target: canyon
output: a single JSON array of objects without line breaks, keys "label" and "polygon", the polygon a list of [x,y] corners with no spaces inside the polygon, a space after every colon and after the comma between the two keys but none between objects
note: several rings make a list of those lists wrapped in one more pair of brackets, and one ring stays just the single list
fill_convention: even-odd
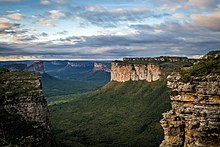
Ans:
[{"label": "canyon", "polygon": [[[154,145],[165,147],[182,146],[186,147],[191,146],[193,147],[220,146],[220,81],[220,76],[215,65],[213,67],[215,73],[211,73],[201,76],[190,76],[187,82],[182,79],[183,73],[176,72],[177,67],[185,70],[190,69],[190,66],[199,61],[204,60],[190,59],[183,57],[162,57],[152,58],[124,58],[123,61],[113,61],[111,65],[111,70],[109,70],[109,64],[96,62],[91,64],[90,62],[81,64],[76,62],[68,62],[67,65],[72,68],[91,67],[92,70],[99,71],[111,72],[111,81],[107,85],[93,93],[84,96],[88,99],[80,98],[81,103],[80,112],[88,104],[87,100],[93,102],[87,106],[88,113],[81,112],[80,116],[83,115],[84,119],[88,117],[88,121],[92,121],[88,115],[93,110],[94,118],[100,116],[99,113],[105,112],[102,117],[112,115],[112,111],[106,111],[107,108],[114,110],[108,102],[116,104],[123,98],[121,105],[117,106],[116,116],[123,116],[119,112],[124,111],[124,116],[123,120],[128,118],[127,113],[127,106],[130,106],[129,110],[133,109],[133,102],[139,100],[135,109],[137,113],[131,115],[137,115],[141,121],[143,116],[140,113],[144,114],[150,112],[149,114],[138,127],[131,131],[138,134],[136,131],[139,127],[142,133],[144,132],[149,135],[149,126],[159,124],[161,113],[170,110],[163,114],[163,118],[160,122],[164,132],[164,141],[160,144],[163,137],[160,127],[154,127],[154,134],[149,142],[140,143],[140,141],[131,141],[129,145],[139,144],[143,145],[153,141],[157,137],[161,135]],[[42,92],[41,77],[45,72],[43,62],[38,61],[25,68],[24,71],[12,71],[16,69],[13,64],[11,71],[0,67],[0,120],[0,132],[1,144],[5,145],[38,146],[51,146],[52,135],[49,121],[47,103]],[[58,121],[72,119],[72,124],[77,123],[74,119],[73,114],[79,117],[78,112],[68,112],[69,107],[76,106],[74,101],[71,101],[67,108],[64,104],[63,110],[60,110],[62,105],[53,105],[51,113],[58,111],[63,111],[62,119],[55,119],[60,116],[55,115],[52,117],[53,126]],[[117,128],[119,123],[113,124],[109,118],[109,122],[105,122],[90,134],[92,134],[104,126],[110,124],[121,131],[121,127]],[[105,133],[103,136],[96,136],[104,139],[108,144],[109,138]],[[76,132],[80,129],[84,130],[84,127],[81,128],[81,120],[80,118]],[[172,108],[170,106],[169,98],[167,87],[170,88],[170,97]],[[95,140],[92,135],[87,137],[87,141]],[[89,134],[90,126],[85,123],[88,128],[84,135]],[[93,128],[98,126],[97,122],[91,122],[94,126]],[[119,145],[124,143],[119,141],[114,145]],[[60,65],[60,62],[54,62],[53,65]],[[218,65],[219,61],[215,60],[213,63]],[[147,106],[152,109],[144,111]],[[147,121],[151,122],[153,120],[151,125],[147,125]],[[151,108],[155,108],[159,111],[156,112]],[[143,109],[139,113],[140,105]],[[128,97],[133,99],[127,102]],[[209,64],[205,65],[208,71],[207,67],[211,62],[207,62]],[[82,137],[81,142],[86,142]],[[112,134],[117,136],[113,130]],[[59,130],[61,126],[56,126]],[[145,135],[145,139],[150,137]],[[92,105],[94,101],[98,102]],[[124,105],[126,101],[126,110]],[[95,111],[102,109],[104,111]],[[107,99],[102,102],[103,98]],[[133,121],[133,117],[129,120]],[[94,144],[100,142],[93,142]],[[118,111],[119,107],[121,111]]]}]

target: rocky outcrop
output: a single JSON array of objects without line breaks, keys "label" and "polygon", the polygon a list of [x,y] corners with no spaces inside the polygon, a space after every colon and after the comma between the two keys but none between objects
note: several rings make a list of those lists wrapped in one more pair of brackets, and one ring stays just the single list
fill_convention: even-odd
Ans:
[{"label": "rocky outcrop", "polygon": [[[5,69],[0,69],[0,145],[7,146],[5,145],[10,145],[31,146],[50,146],[51,133],[49,124],[47,104],[45,99],[42,93],[42,89],[40,79],[38,76],[32,73],[24,72],[10,72]],[[4,140],[4,142],[1,141]]]},{"label": "rocky outcrop", "polygon": [[156,64],[152,64],[150,63],[146,65],[144,64],[126,64],[118,62],[112,62],[111,73],[111,81],[116,81],[120,82],[131,81],[145,80],[149,82],[160,80],[161,76],[161,68],[160,66]]},{"label": "rocky outcrop", "polygon": [[94,70],[97,71],[101,71],[99,70],[107,72],[111,72],[111,68],[110,64],[106,63],[101,63],[95,62],[94,65]]},{"label": "rocky outcrop", "polygon": [[44,64],[43,61],[34,61],[34,63],[26,68],[25,69],[24,71],[32,72],[37,73],[43,74],[45,72],[44,68]]},{"label": "rocky outcrop", "polygon": [[164,130],[164,140],[160,146],[163,147],[183,146],[186,147],[215,147],[220,146],[220,75],[209,75],[202,77],[192,77],[192,83],[185,83],[181,82],[181,74],[176,73],[167,77],[168,81],[167,86],[172,89],[172,93],[170,97],[172,104],[172,109],[168,112],[163,114],[163,119],[161,120],[161,124]]}]

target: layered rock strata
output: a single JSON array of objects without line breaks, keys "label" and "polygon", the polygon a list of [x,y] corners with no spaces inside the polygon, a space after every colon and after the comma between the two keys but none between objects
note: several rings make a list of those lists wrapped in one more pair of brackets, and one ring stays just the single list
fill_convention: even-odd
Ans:
[{"label": "layered rock strata", "polygon": [[51,134],[48,117],[48,113],[47,104],[45,99],[42,93],[42,89],[40,79],[38,76],[32,73],[22,72],[10,72],[5,69],[0,69],[0,139],[6,141],[0,143],[2,145],[6,145],[11,144],[23,146],[50,146]]},{"label": "layered rock strata", "polygon": [[167,86],[172,89],[172,94],[170,98],[172,102],[172,109],[168,112],[163,114],[163,119],[161,120],[161,124],[164,130],[164,140],[160,146],[163,147],[172,147],[176,146],[193,147],[215,147],[220,146],[220,75],[209,75],[205,77],[192,77],[192,83],[185,83],[181,82],[181,77],[178,73],[168,76],[167,79],[168,79]]},{"label": "layered rock strata", "polygon": [[156,81],[160,79],[161,77],[161,68],[160,66],[156,64],[152,64],[150,63],[146,65],[144,64],[122,64],[119,62],[112,62],[111,73],[111,81],[116,81],[120,82],[131,81],[129,80],[134,81],[145,80],[149,82]]}]

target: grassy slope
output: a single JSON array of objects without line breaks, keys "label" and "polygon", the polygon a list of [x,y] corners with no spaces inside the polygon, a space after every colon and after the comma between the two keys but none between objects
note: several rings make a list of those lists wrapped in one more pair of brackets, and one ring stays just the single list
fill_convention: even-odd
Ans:
[{"label": "grassy slope", "polygon": [[57,140],[67,145],[76,146],[80,144],[87,146],[89,145],[96,146],[158,146],[161,142],[163,138],[163,131],[160,126],[159,122],[162,117],[161,113],[162,113],[170,109],[170,104],[166,87],[163,82],[158,82],[148,83],[144,81],[139,81],[137,82],[124,82],[126,83],[111,82],[98,91],[92,93],[70,98],[66,98],[66,100],[58,100],[55,105],[54,102],[49,103],[50,114],[50,118],[55,135]]},{"label": "grassy slope", "polygon": [[43,74],[41,79],[42,81],[44,95],[47,97],[62,95],[73,94],[85,92],[94,90],[100,87],[100,85],[99,84],[95,84],[91,82],[81,81],[75,81],[60,79],[56,78],[45,73],[46,74]]}]

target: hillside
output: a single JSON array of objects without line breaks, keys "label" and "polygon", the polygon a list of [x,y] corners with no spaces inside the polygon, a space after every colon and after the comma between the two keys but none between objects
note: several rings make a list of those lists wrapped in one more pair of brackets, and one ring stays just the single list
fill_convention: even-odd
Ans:
[{"label": "hillside", "polygon": [[[76,61],[62,62],[58,61],[54,66],[54,62],[53,64],[46,62],[45,66],[46,72],[47,73],[51,75],[60,79],[72,80],[83,81],[87,81],[92,82],[101,86],[105,85],[110,79],[110,73],[105,71],[105,70],[94,68],[94,64],[97,62],[83,61]],[[107,65],[111,66],[110,65],[110,63],[106,62],[102,61],[104,62],[100,62],[100,64]]]},{"label": "hillside", "polygon": [[49,75],[50,74],[45,73],[40,76],[42,76],[41,81],[42,79],[42,84],[43,88],[44,96],[48,97],[55,96],[63,95],[74,94],[86,92],[95,90],[99,88],[100,86],[100,85],[95,83],[83,81],[79,81],[75,80],[76,81],[71,80],[59,79]]},{"label": "hillside", "polygon": [[167,89],[164,83],[160,81],[149,83],[145,81],[132,82],[131,81],[122,83],[116,82],[111,82],[99,90],[93,93],[70,97],[66,97],[65,99],[59,98],[57,101],[49,102],[50,120],[52,124],[52,128],[57,140],[62,143],[71,146],[158,146],[161,142],[163,138],[163,132],[159,122],[162,117],[161,113],[170,109],[170,103]]}]

